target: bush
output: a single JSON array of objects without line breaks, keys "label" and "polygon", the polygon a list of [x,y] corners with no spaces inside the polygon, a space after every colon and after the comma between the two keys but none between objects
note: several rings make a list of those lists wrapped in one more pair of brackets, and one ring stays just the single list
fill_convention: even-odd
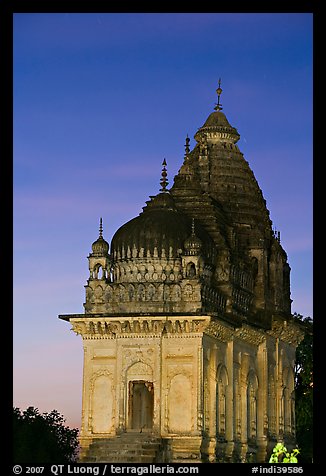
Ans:
[{"label": "bush", "polygon": [[273,449],[273,450],[272,454],[269,460],[269,463],[298,463],[297,455],[299,454],[299,449],[295,448],[291,453],[289,453],[286,447],[281,443],[277,443]]}]

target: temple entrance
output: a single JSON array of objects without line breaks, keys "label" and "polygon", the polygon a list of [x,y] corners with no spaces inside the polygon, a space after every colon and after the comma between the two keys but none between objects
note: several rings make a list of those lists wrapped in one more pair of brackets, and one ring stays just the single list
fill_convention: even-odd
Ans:
[{"label": "temple entrance", "polygon": [[133,429],[142,430],[151,429],[153,425],[154,390],[152,382],[138,380],[129,382],[129,429]]}]

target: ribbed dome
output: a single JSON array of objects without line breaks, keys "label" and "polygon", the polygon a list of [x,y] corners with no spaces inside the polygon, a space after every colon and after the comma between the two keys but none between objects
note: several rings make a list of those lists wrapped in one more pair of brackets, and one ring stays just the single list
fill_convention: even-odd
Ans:
[{"label": "ribbed dome", "polygon": [[228,127],[234,129],[230,124],[227,119],[224,113],[220,111],[215,111],[210,114],[202,127],[219,127],[217,126],[224,127]]},{"label": "ribbed dome", "polygon": [[101,235],[92,245],[92,255],[95,256],[104,256],[108,254],[109,248],[109,244],[105,241]]},{"label": "ribbed dome", "polygon": [[220,111],[216,111],[211,113],[205,122],[203,126],[199,129],[195,135],[195,138],[199,143],[203,138],[209,142],[216,142],[221,141],[235,143],[241,138],[236,128],[232,127],[229,123],[224,113]]},{"label": "ribbed dome", "polygon": [[172,196],[169,193],[165,192],[157,195],[147,202],[147,206],[143,208],[143,212],[137,217],[131,220],[118,229],[112,239],[111,250],[114,259],[129,257],[159,257],[174,258],[178,257],[184,246],[184,243],[189,234],[191,223],[190,219],[176,209]]},{"label": "ribbed dome", "polygon": [[99,234],[99,238],[92,244],[92,256],[95,257],[100,257],[107,256],[109,251],[109,246],[108,242],[104,239],[102,235],[103,231],[102,222],[102,218],[100,218]]}]

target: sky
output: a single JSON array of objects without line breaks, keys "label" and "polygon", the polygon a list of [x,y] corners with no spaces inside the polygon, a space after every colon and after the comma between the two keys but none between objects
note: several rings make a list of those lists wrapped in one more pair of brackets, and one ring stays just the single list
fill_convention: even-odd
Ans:
[{"label": "sky", "polygon": [[56,409],[63,414],[69,426],[80,427],[83,353],[81,337],[74,334],[69,323],[58,319],[59,314],[82,313],[88,272],[88,257],[92,243],[98,238],[99,220],[103,216],[103,235],[108,242],[120,226],[139,214],[149,196],[158,193],[162,162],[166,158],[170,186],[183,162],[185,138],[189,134],[191,150],[195,145],[194,134],[204,123],[217,101],[216,88],[221,77],[223,112],[241,136],[238,145],[254,173],[266,201],[274,227],[281,232],[281,244],[287,253],[291,271],[292,311],[313,318],[312,283],[312,52],[313,15],[307,13],[17,13],[14,17],[13,122],[14,131],[13,150],[13,226],[14,248],[13,296],[14,303],[13,380],[14,405],[22,409],[33,406],[44,412]]}]

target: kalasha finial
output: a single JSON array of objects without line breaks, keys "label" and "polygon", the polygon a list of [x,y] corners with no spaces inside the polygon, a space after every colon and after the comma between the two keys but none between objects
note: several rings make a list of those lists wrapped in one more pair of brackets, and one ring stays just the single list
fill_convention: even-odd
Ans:
[{"label": "kalasha finial", "polygon": [[189,151],[190,153],[190,149],[189,142],[190,144],[190,139],[188,135],[188,133],[186,137],[185,152],[185,157],[188,157]]},{"label": "kalasha finial", "polygon": [[102,238],[103,236],[102,237],[103,233],[102,218],[101,216],[100,220],[99,231],[99,238]]},{"label": "kalasha finial", "polygon": [[221,83],[221,78],[219,78],[218,87],[216,91],[216,92],[218,96],[218,101],[214,109],[217,111],[224,109],[222,108],[222,104],[220,104],[220,96],[222,92]]},{"label": "kalasha finial", "polygon": [[192,233],[194,236],[195,232],[195,220],[196,219],[192,218]]},{"label": "kalasha finial", "polygon": [[166,165],[167,165],[165,157],[162,164],[163,165],[163,169],[162,170],[160,183],[161,187],[160,191],[163,192],[167,192],[167,188],[166,188],[168,184],[167,175]]}]

